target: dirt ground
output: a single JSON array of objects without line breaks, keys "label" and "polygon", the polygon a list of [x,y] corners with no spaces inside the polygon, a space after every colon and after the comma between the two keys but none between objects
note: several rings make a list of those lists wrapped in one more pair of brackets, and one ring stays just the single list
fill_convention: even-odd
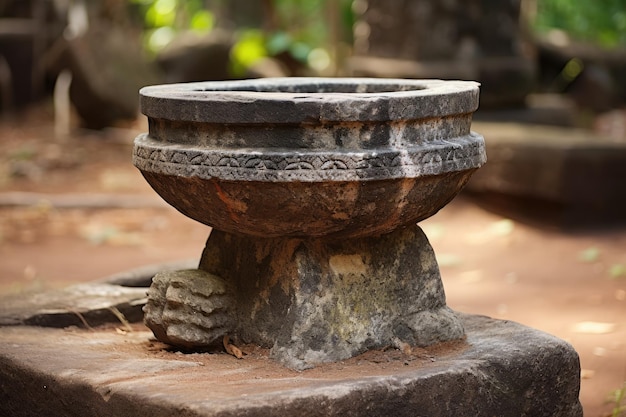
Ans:
[{"label": "dirt ground", "polygon": [[[160,201],[131,163],[132,139],[147,127],[143,118],[124,126],[96,133],[75,129],[69,137],[55,137],[50,108],[44,106],[0,121],[0,294],[56,288],[74,283],[100,279],[114,273],[145,265],[199,257],[210,229],[188,219]],[[568,232],[530,226],[484,210],[467,196],[462,195],[422,225],[437,254],[450,306],[456,310],[515,321],[546,331],[570,342],[580,354],[582,370],[581,400],[587,417],[609,416],[613,408],[608,396],[626,382],[626,228]]]}]

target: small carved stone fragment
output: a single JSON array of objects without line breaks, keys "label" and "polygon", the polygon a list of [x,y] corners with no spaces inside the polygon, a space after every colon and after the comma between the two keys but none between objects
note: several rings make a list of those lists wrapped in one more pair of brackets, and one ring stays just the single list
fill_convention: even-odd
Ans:
[{"label": "small carved stone fragment", "polygon": [[200,270],[183,270],[179,271],[165,271],[156,275],[148,292],[148,302],[144,308],[144,322],[153,332],[157,339],[174,346],[189,348],[207,347],[222,341],[222,337],[232,330],[234,321],[231,311],[234,304],[228,292],[225,282],[217,276]]}]

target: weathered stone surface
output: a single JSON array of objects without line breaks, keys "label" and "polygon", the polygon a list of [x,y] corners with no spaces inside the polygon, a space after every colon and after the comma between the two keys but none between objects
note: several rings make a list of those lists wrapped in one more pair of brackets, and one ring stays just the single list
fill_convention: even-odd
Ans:
[{"label": "weathered stone surface", "polygon": [[121,323],[120,318],[115,314],[119,313],[123,315],[123,319],[129,322],[141,321],[143,316],[141,309],[146,301],[146,288],[131,288],[103,283],[89,283],[76,285],[60,290],[15,295],[3,297],[0,303],[0,325],[33,325],[53,327],[82,326],[95,326],[105,323]]},{"label": "weathered stone surface", "polygon": [[155,275],[160,272],[194,268],[198,265],[198,259],[148,265],[114,274],[97,281],[72,286],[58,290],[48,290],[8,295],[0,297],[0,326],[19,325],[34,325],[47,327],[88,326],[96,326],[108,323],[123,324],[117,314],[122,314],[122,319],[129,323],[142,322],[144,317],[142,310],[147,301],[147,292]]},{"label": "weathered stone surface", "polygon": [[221,341],[223,336],[229,332],[233,326],[235,305],[229,294],[225,283],[221,278],[201,270],[193,270],[171,271],[161,272],[154,276],[148,295],[148,301],[143,310],[145,314],[144,322],[153,332],[158,339],[169,344],[190,348],[197,347],[206,347]]},{"label": "weathered stone surface", "polygon": [[141,89],[141,110],[148,118],[188,122],[246,124],[287,124],[337,122],[380,122],[463,115],[477,110],[479,92],[477,83],[469,81],[415,80],[352,78],[307,78],[291,77],[236,81],[175,84],[145,87]]},{"label": "weathered stone surface", "polygon": [[16,417],[50,415],[103,417],[129,415],[204,417],[255,416],[418,416],[441,417],[582,417],[582,412],[578,398],[580,368],[577,354],[570,345],[549,335],[511,322],[493,320],[485,317],[460,315],[468,335],[465,343],[423,350],[419,355],[394,359],[394,351],[381,352],[383,363],[368,360],[366,356],[297,373],[288,370],[259,355],[251,355],[239,361],[225,354],[181,355],[148,348],[149,332],[137,332],[121,335],[112,331],[80,332],[23,327],[0,327],[0,414]]},{"label": "weathered stone surface", "polygon": [[[470,131],[471,115],[478,105],[478,92],[476,83],[407,80],[337,79],[293,78],[148,87],[142,90],[142,110],[150,119],[150,133],[136,138],[133,161],[156,191],[167,201],[189,217],[224,231],[267,237],[328,235],[350,237],[389,232],[400,225],[414,223],[433,214],[460,190],[474,170],[486,161],[482,136]],[[380,218],[396,219],[396,223],[380,222]],[[315,218],[316,222],[303,222],[302,218]]]},{"label": "weathered stone surface", "polygon": [[320,363],[345,359],[368,350],[403,343],[413,346],[426,346],[463,337],[463,328],[456,316],[446,307],[445,296],[433,250],[419,227],[415,225],[379,237],[345,240],[295,239],[284,238],[266,239],[227,234],[214,229],[209,238],[199,268],[221,277],[232,287],[237,307],[237,333],[242,340],[272,349],[272,356],[292,368],[301,369]]},{"label": "weathered stone surface", "polygon": [[401,225],[414,223],[431,216],[454,197],[466,183],[474,170],[416,179],[407,179],[355,182],[274,182],[202,180],[196,177],[144,174],[155,190],[182,213],[205,224],[224,231],[260,237],[305,236],[352,238],[375,234],[388,233]]},{"label": "weathered stone surface", "polygon": [[114,285],[118,285],[126,287],[142,287],[147,288],[151,285],[153,277],[157,274],[161,272],[194,269],[198,266],[199,259],[186,259],[188,260],[175,261],[157,264],[150,264],[113,274],[103,278],[100,282]]},{"label": "weathered stone surface", "polygon": [[491,161],[469,182],[468,189],[497,209],[506,211],[508,215],[521,217],[531,220],[546,220],[554,224],[567,227],[611,221],[626,221],[626,184],[623,180],[626,176],[626,144],[608,140],[583,130],[511,124],[485,123],[476,123],[477,128],[489,135],[488,149]]}]

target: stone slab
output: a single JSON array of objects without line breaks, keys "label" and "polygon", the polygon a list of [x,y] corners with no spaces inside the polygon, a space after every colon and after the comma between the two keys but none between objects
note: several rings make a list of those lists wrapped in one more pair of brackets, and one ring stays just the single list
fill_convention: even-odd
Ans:
[{"label": "stone slab", "polygon": [[516,107],[486,109],[481,107],[473,116],[473,121],[486,122],[495,122],[504,123],[508,122],[526,124],[542,125],[566,127],[571,128],[577,126],[580,122],[580,115],[575,103],[571,98],[562,94],[548,93],[536,93],[527,95],[523,105]]},{"label": "stone slab", "polygon": [[0,298],[0,326],[27,325],[62,328],[68,326],[93,327],[108,323],[121,324],[119,315],[123,316],[123,320],[131,323],[144,321],[142,309],[147,300],[147,293],[153,278],[159,272],[194,268],[198,266],[199,259],[188,259],[179,261],[148,265],[120,272],[106,277],[100,280],[71,286],[62,289],[27,292],[11,295],[5,295]]},{"label": "stone slab", "polygon": [[396,350],[376,351],[342,362],[324,365],[302,372],[290,371],[267,358],[263,351],[255,351],[240,360],[222,353],[183,354],[165,350],[142,328],[128,334],[111,328],[92,331],[15,326],[0,328],[0,414],[19,417],[40,415],[95,416],[149,415],[154,416],[427,416],[545,416],[574,417],[583,416],[579,399],[579,357],[570,345],[554,337],[512,322],[494,320],[483,316],[461,315],[467,332],[467,341],[404,353]]},{"label": "stone slab", "polygon": [[141,321],[143,317],[142,308],[147,299],[147,288],[138,287],[134,288],[102,282],[96,283],[77,284],[63,289],[50,291],[29,293],[3,297],[0,303],[0,326],[13,325],[31,325],[62,328],[69,326],[96,326],[106,323],[134,322]]}]

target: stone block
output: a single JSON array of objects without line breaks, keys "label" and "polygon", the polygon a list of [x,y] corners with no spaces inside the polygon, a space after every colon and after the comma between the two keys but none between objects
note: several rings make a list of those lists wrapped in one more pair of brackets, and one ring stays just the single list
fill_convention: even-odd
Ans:
[{"label": "stone block", "polygon": [[485,135],[489,161],[469,182],[467,189],[491,207],[508,215],[530,220],[546,221],[558,226],[573,227],[610,222],[622,222],[626,220],[626,184],[623,180],[626,176],[626,144],[605,139],[585,130],[505,123],[475,122],[473,127]]},{"label": "stone block", "polygon": [[0,328],[0,414],[16,417],[50,415],[103,417],[129,415],[204,417],[255,416],[418,416],[581,417],[582,411],[578,398],[580,369],[578,356],[570,345],[554,337],[512,322],[495,320],[480,316],[460,315],[468,336],[465,341],[406,352],[392,350],[376,351],[345,361],[301,372],[290,371],[267,358],[263,351],[254,353],[240,360],[225,354],[182,354],[165,350],[156,342],[151,341],[149,332],[140,330],[124,334],[113,330],[79,331],[16,326]]}]

